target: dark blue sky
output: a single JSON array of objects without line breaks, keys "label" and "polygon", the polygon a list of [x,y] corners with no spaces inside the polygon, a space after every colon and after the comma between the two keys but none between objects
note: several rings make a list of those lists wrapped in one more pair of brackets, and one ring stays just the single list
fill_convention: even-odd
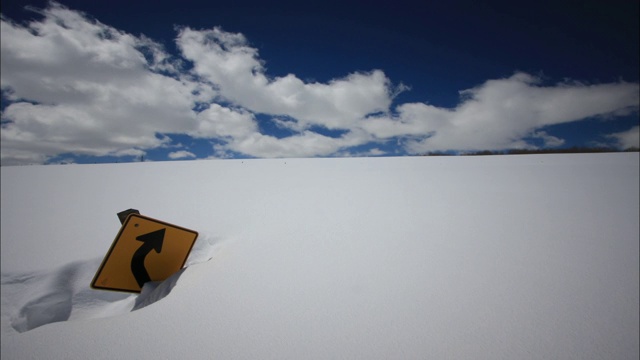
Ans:
[{"label": "dark blue sky", "polygon": [[[355,70],[384,69],[392,79],[409,83],[417,74],[424,73],[417,83],[434,82],[470,86],[491,77],[507,75],[514,71],[541,72],[554,79],[566,77],[592,82],[605,82],[618,80],[639,81],[639,52],[638,1],[545,1],[525,2],[503,1],[402,1],[374,3],[359,1],[329,1],[309,3],[294,1],[244,1],[223,2],[194,0],[168,1],[90,1],[66,0],[60,2],[71,8],[83,11],[104,23],[134,34],[144,34],[171,47],[175,36],[174,25],[187,25],[197,29],[220,26],[226,31],[243,33],[267,61],[269,70],[275,75],[289,73],[308,74],[321,82]],[[35,18],[36,14],[24,10],[24,6],[45,7],[47,1],[4,0],[1,13],[15,20]]]},{"label": "dark blue sky", "polygon": [[[168,53],[179,54],[175,40],[177,33],[176,26],[186,26],[198,30],[220,26],[224,31],[243,34],[251,47],[257,49],[267,76],[273,78],[293,74],[302,81],[326,83],[354,72],[381,69],[393,86],[405,85],[411,88],[394,98],[392,107],[405,103],[426,103],[441,108],[454,108],[461,103],[460,91],[477,87],[489,80],[508,78],[518,71],[539,77],[539,86],[553,86],[562,81],[586,85],[639,81],[639,50],[638,1],[546,1],[524,2],[505,1],[387,2],[344,1],[304,2],[296,1],[274,2],[238,0],[226,3],[213,1],[91,1],[61,0],[62,4],[73,10],[80,10],[104,24],[137,36],[142,34],[164,45]],[[603,140],[598,131],[609,133],[625,131],[638,123],[637,112],[602,125],[602,120],[587,120],[559,126],[552,135],[564,138],[564,146],[590,144]],[[2,16],[20,22],[41,17],[37,13],[25,10],[25,6],[46,7],[46,1],[4,0],[2,6]]]}]

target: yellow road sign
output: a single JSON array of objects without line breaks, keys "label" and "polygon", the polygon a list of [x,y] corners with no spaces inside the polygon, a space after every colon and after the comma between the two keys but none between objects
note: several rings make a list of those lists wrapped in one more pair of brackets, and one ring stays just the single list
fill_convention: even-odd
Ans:
[{"label": "yellow road sign", "polygon": [[198,236],[197,232],[138,214],[130,214],[126,219],[97,272],[91,284],[91,288],[140,293],[144,283],[150,281],[163,281],[182,268]]}]

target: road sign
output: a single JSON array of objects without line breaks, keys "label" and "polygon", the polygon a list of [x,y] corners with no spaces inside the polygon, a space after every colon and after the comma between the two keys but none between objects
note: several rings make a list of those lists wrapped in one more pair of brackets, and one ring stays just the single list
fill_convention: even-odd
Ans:
[{"label": "road sign", "polygon": [[91,287],[97,289],[140,293],[145,281],[163,281],[182,268],[198,236],[197,232],[138,214],[132,213],[127,217],[91,283]]}]

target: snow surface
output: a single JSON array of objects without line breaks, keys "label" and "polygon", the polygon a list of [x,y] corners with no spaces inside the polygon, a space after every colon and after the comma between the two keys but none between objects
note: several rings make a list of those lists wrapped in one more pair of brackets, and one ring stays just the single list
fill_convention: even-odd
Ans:
[{"label": "snow surface", "polygon": [[[185,161],[180,162],[12,167],[1,167],[2,359],[415,359],[637,359],[639,355],[639,153],[554,155]],[[120,226],[116,212],[135,207],[143,214],[198,231],[200,235],[185,268],[163,282],[147,283],[139,295],[89,289],[89,284]]]}]

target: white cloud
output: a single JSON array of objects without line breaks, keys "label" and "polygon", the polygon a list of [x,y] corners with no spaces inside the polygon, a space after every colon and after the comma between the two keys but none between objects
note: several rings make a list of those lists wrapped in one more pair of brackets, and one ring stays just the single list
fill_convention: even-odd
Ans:
[{"label": "white cloud", "polygon": [[281,138],[263,134],[256,132],[245,138],[231,142],[228,147],[231,150],[245,154],[258,157],[299,157],[324,156],[333,154],[339,150],[346,147],[356,146],[365,143],[368,139],[364,138],[361,133],[353,132],[341,137],[337,138],[326,136],[310,131],[305,131],[298,135]]},{"label": "white cloud", "polygon": [[408,103],[400,105],[396,108],[398,116],[391,116],[387,114],[367,118],[361,121],[359,126],[366,131],[379,138],[387,138],[391,137],[412,135],[419,136],[424,136],[438,130],[447,127],[452,118],[454,113],[449,109],[439,108],[431,105],[420,103]]},{"label": "white cloud", "polygon": [[168,157],[171,159],[179,159],[190,158],[194,158],[197,156],[191,152],[183,150],[180,151],[172,152],[168,154]]},{"label": "white cloud", "polygon": [[3,112],[2,117],[4,123],[2,129],[2,164],[41,162],[60,153],[74,153],[92,155],[107,155],[128,154],[127,150],[155,148],[163,144],[165,140],[157,137],[157,133],[183,133],[197,128],[196,114],[191,110],[197,101],[205,101],[213,97],[213,90],[175,73],[170,76],[160,74],[154,70],[174,71],[166,53],[156,44],[144,37],[135,37],[90,19],[79,13],[54,3],[47,9],[42,11],[43,19],[29,23],[25,26],[13,23],[3,18],[1,22],[2,89],[12,102]]},{"label": "white cloud", "polygon": [[368,114],[381,111],[387,111],[392,101],[390,82],[381,70],[376,70],[366,73],[353,73],[343,78],[333,80],[326,84],[320,83],[305,83],[293,74],[272,79],[266,76],[263,61],[258,58],[258,50],[249,46],[248,42],[242,34],[229,33],[217,28],[209,30],[195,30],[183,27],[178,36],[177,43],[186,58],[194,62],[194,72],[218,86],[221,95],[226,99],[255,112],[277,115],[287,115],[301,123],[303,128],[313,125],[321,125],[331,129],[350,129],[359,120]]},{"label": "white cloud", "polygon": [[396,136],[411,136],[405,145],[408,152],[419,153],[437,150],[472,150],[518,148],[531,146],[522,139],[529,137],[540,137],[550,146],[558,146],[563,140],[537,130],[546,126],[581,120],[589,117],[627,114],[638,108],[638,85],[624,82],[608,84],[589,85],[562,83],[551,86],[540,86],[541,79],[524,73],[517,73],[508,78],[488,81],[478,87],[461,91],[462,101],[455,109],[447,109],[419,103],[405,104],[398,106],[396,116],[382,116],[366,119],[361,122],[361,127],[379,138],[386,138]]},{"label": "white cloud", "polygon": [[635,126],[630,129],[626,131],[615,133],[608,135],[609,137],[613,138],[617,141],[617,145],[622,149],[633,148],[640,148],[640,126]]},{"label": "white cloud", "polygon": [[224,107],[214,103],[207,109],[197,114],[198,124],[197,129],[190,134],[196,137],[202,137],[206,138],[221,137],[231,139],[244,138],[258,131],[257,123],[253,114],[242,109],[232,109]]},{"label": "white cloud", "polygon": [[135,148],[131,149],[125,149],[116,151],[110,154],[110,155],[117,156],[129,156],[140,157],[146,155],[146,152],[140,149],[136,149]]},{"label": "white cloud", "polygon": [[[455,108],[444,108],[422,103],[392,104],[397,94],[409,88],[401,84],[394,87],[383,71],[355,72],[324,83],[303,81],[294,74],[270,78],[258,52],[242,34],[226,32],[219,28],[196,30],[186,27],[179,30],[176,40],[182,58],[170,54],[159,44],[144,36],[133,36],[52,2],[49,7],[41,11],[42,19],[19,25],[2,17],[0,33],[2,89],[9,102],[2,114],[1,157],[3,165],[42,163],[52,157],[68,153],[101,156],[142,156],[150,149],[177,147],[166,134],[184,134],[197,138],[215,140],[211,156],[222,158],[238,153],[258,157],[290,157],[362,154],[352,147],[368,144],[372,155],[380,155],[377,143],[395,140],[408,154],[442,150],[477,150],[533,147],[530,139],[539,139],[548,147],[560,146],[565,141],[549,133],[546,127],[596,116],[611,117],[629,114],[638,109],[638,84],[622,82],[590,85],[566,82],[545,86],[540,78],[524,73],[516,73],[508,78],[488,80],[476,87],[461,91],[460,103]],[[630,131],[611,135],[622,147],[637,146],[638,131],[636,127]],[[260,121],[271,121],[273,125],[292,132],[292,136],[281,138],[262,132]],[[179,65],[184,59],[194,64],[191,70]],[[339,136],[329,136],[319,129],[338,131]],[[174,157],[188,154],[188,149],[170,154]]]},{"label": "white cloud", "polygon": [[544,131],[536,131],[531,134],[531,137],[541,139],[543,142],[545,147],[557,147],[562,145],[566,142],[562,139],[551,135]]},{"label": "white cloud", "polygon": [[336,153],[336,156],[341,157],[365,157],[380,156],[387,155],[388,153],[378,148],[374,148],[364,151],[355,151],[357,152],[345,151]]}]

